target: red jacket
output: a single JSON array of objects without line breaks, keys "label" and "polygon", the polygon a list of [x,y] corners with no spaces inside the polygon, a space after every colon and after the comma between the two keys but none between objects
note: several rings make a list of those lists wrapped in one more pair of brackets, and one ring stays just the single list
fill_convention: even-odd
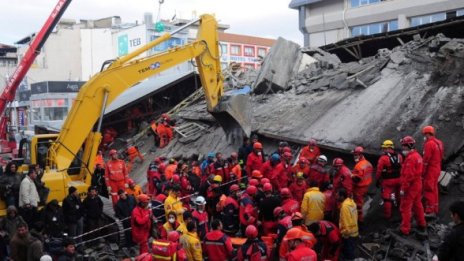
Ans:
[{"label": "red jacket", "polygon": [[277,228],[277,237],[278,243],[280,243],[288,230],[293,227],[292,226],[291,216],[285,216],[285,217],[278,221]]},{"label": "red jacket", "polygon": [[320,237],[322,241],[320,241],[324,244],[335,245],[340,243],[341,239],[341,235],[339,230],[337,226],[331,222],[323,220],[322,220],[318,222],[319,224],[319,228],[320,236],[318,236],[318,238]]},{"label": "red jacket", "polygon": [[251,177],[252,171],[255,170],[261,170],[261,168],[263,164],[263,157],[262,155],[258,155],[254,152],[251,152],[248,156],[246,166],[247,175],[250,177]]},{"label": "red jacket", "polygon": [[258,218],[258,214],[256,208],[255,209],[255,204],[253,200],[249,195],[245,194],[241,198],[240,202],[240,206],[239,213],[240,223],[245,226],[250,225],[255,225],[256,222]]},{"label": "red jacket", "polygon": [[441,163],[444,156],[444,149],[442,141],[432,136],[426,140],[424,144],[423,157],[424,172],[426,172],[427,171],[429,167],[434,168],[440,168],[441,171]]},{"label": "red jacket", "polygon": [[324,194],[326,199],[325,202],[325,212],[328,212],[333,211],[336,205],[335,196],[333,193],[333,189],[327,189],[322,193]]},{"label": "red jacket", "polygon": [[349,196],[352,192],[352,183],[351,172],[344,164],[337,172],[334,177],[333,180],[333,191],[337,191],[341,188],[345,188]]},{"label": "red jacket", "polygon": [[281,175],[284,175],[284,171],[283,167],[285,167],[280,163],[274,166],[271,165],[270,161],[266,161],[261,168],[261,172],[263,176],[264,177],[269,179],[275,191],[279,191],[280,189],[280,185],[278,177]]},{"label": "red jacket", "polygon": [[423,162],[422,158],[419,153],[415,149],[407,155],[404,161],[401,171],[401,190],[407,193],[407,189],[412,185],[421,184],[423,169]]},{"label": "red jacket", "polygon": [[293,251],[288,254],[287,259],[289,261],[317,261],[317,255],[315,251],[301,243],[301,244],[296,247]]},{"label": "red jacket", "polygon": [[293,180],[292,172],[292,168],[291,164],[287,164],[287,163],[282,161],[282,162],[277,165],[281,165],[280,169],[281,168],[282,169],[281,173],[277,176],[277,180],[279,184],[279,190],[282,188],[287,188],[290,182],[291,183]]},{"label": "red jacket", "polygon": [[139,206],[137,206],[137,207],[133,209],[131,217],[131,224],[132,240],[137,243],[140,243],[148,240],[150,234],[151,228],[151,213],[152,213],[150,209],[145,209]]},{"label": "red jacket", "polygon": [[330,181],[330,177],[328,171],[321,165],[317,163],[315,163],[311,165],[310,169],[309,180],[317,182],[319,188],[320,187],[322,186],[324,182],[328,182]]},{"label": "red jacket", "polygon": [[308,186],[305,180],[303,180],[302,184],[298,184],[297,181],[293,182],[289,187],[289,189],[292,194],[293,198],[299,202],[301,202],[308,187]]},{"label": "red jacket", "polygon": [[305,157],[310,163],[314,163],[317,158],[320,155],[320,151],[319,147],[315,146],[311,152],[311,149],[308,147],[310,146],[306,146],[301,150],[300,157]]},{"label": "red jacket", "polygon": [[287,215],[290,216],[295,212],[299,212],[300,210],[300,204],[299,202],[295,200],[290,198],[291,199],[286,199],[282,201],[282,208]]},{"label": "red jacket", "polygon": [[221,231],[219,230],[214,230],[207,233],[204,239],[203,244],[203,255],[208,257],[208,261],[223,261],[228,260],[232,257],[233,249],[232,243],[230,238]]},{"label": "red jacket", "polygon": [[200,239],[203,239],[205,236],[209,231],[208,227],[208,223],[209,217],[208,219],[208,214],[206,211],[200,212],[196,210],[195,209],[192,213],[193,218],[196,219],[198,227],[197,228],[197,232]]},{"label": "red jacket", "polygon": [[305,166],[303,168],[299,165],[301,164],[296,164],[296,165],[292,167],[292,173],[296,176],[299,172],[303,173],[304,177],[307,178],[309,177],[310,172],[310,168],[306,163]]},{"label": "red jacket", "polygon": [[111,160],[107,161],[105,171],[105,179],[108,181],[125,181],[128,179],[128,175],[125,163],[123,160],[118,159],[116,160]]}]

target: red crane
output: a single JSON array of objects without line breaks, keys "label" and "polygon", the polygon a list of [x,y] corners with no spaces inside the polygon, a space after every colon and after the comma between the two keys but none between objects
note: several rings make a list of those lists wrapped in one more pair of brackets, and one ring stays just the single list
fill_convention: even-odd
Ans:
[{"label": "red crane", "polygon": [[[48,37],[56,25],[71,2],[71,0],[59,0],[44,25],[34,38],[21,61],[1,94],[0,99],[0,114],[2,114],[0,121],[0,139],[5,141],[7,138],[7,126],[9,119],[8,113],[6,111],[7,105],[14,100],[17,89],[26,74],[46,41]],[[3,141],[1,145],[5,144]]]}]

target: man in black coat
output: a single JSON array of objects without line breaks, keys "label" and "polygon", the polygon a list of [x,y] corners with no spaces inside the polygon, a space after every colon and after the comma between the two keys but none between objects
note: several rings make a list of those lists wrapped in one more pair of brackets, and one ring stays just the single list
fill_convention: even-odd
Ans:
[{"label": "man in black coat", "polygon": [[442,244],[439,248],[438,256],[438,260],[443,261],[453,261],[464,260],[464,205],[464,201],[455,201],[449,208],[453,219],[455,224],[451,231],[445,238]]},{"label": "man in black coat", "polygon": [[[77,190],[74,186],[70,186],[68,190],[68,195],[63,201],[63,212],[65,223],[68,228],[68,235],[71,237],[75,237],[81,235],[83,232],[83,207]],[[79,238],[75,241],[81,242],[82,238]]]},{"label": "man in black coat", "polygon": [[[122,221],[124,229],[130,228],[131,226],[130,218],[132,211],[135,207],[136,206],[136,202],[135,198],[131,195],[127,195],[125,191],[121,189],[121,190],[118,191],[119,199],[115,205],[115,216]],[[130,247],[131,246],[133,245],[131,238],[131,233],[130,229],[125,231],[126,246]]]},{"label": "man in black coat", "polygon": [[[103,214],[103,203],[100,197],[98,196],[97,187],[92,186],[88,188],[88,192],[87,196],[83,201],[83,206],[85,218],[84,217],[86,232],[94,230],[100,227],[102,212]],[[90,239],[99,236],[99,231],[97,231],[89,235]]]}]

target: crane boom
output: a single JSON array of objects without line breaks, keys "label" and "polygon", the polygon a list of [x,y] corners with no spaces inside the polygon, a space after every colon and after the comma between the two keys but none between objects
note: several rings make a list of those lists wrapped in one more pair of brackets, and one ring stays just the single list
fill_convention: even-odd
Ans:
[{"label": "crane boom", "polygon": [[18,87],[30,68],[33,62],[40,52],[40,51],[53,29],[56,25],[71,2],[73,0],[59,0],[41,29],[35,37],[26,52],[23,58],[17,67],[0,96],[0,114],[2,114],[0,121],[0,139],[6,139],[8,117],[5,112],[8,104],[13,101]]}]

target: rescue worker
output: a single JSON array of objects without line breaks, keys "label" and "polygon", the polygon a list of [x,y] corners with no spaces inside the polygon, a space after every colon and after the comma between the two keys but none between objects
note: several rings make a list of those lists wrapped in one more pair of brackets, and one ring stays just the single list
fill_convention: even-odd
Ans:
[{"label": "rescue worker", "polygon": [[318,260],[316,252],[306,245],[303,241],[302,237],[304,237],[303,233],[300,229],[296,228],[290,228],[285,236],[288,243],[289,249],[292,251],[286,256],[286,260],[291,261],[299,261],[303,260],[308,261],[316,261]]},{"label": "rescue worker", "polygon": [[277,177],[279,188],[279,189],[286,188],[287,188],[292,181],[293,181],[291,159],[292,161],[293,156],[291,152],[284,152],[283,156],[280,158],[282,159],[280,165],[282,165],[282,171],[278,177]]},{"label": "rescue worker", "polygon": [[[187,229],[184,223],[179,222],[178,217],[174,211],[170,211],[167,215],[167,221],[163,225],[160,232],[160,238],[165,239],[167,238],[168,234],[172,231],[176,231],[182,234],[187,232]],[[184,212],[183,217],[185,213],[185,215],[188,216],[188,212]]]},{"label": "rescue worker", "polygon": [[210,170],[209,172],[210,174],[219,175],[221,176],[224,182],[228,182],[230,179],[230,169],[227,161],[223,158],[223,154],[219,152],[217,152],[215,156],[216,160],[209,166]]},{"label": "rescue worker", "polygon": [[[302,234],[301,233],[301,238],[304,243],[307,247],[312,248],[316,245],[317,241],[316,237],[310,232],[304,224],[304,220],[303,215],[299,212],[294,212],[291,217],[292,223],[292,229],[295,228],[300,230]],[[286,236],[291,229],[289,229],[289,230],[282,240],[279,250],[279,254],[280,260],[286,260],[286,258],[288,254],[289,248],[288,241],[286,237]]]},{"label": "rescue worker", "polygon": [[333,167],[335,171],[335,174],[333,178],[333,191],[337,191],[342,188],[346,190],[349,195],[352,195],[352,183],[351,172],[344,164],[344,163],[343,159],[339,158],[335,158],[333,161]]},{"label": "rescue worker", "polygon": [[325,204],[326,200],[325,195],[318,189],[316,181],[312,181],[308,190],[304,195],[303,200],[301,204],[301,212],[305,219],[305,223],[307,226],[311,224],[324,218]]},{"label": "rescue worker", "polygon": [[248,225],[245,231],[245,235],[247,238],[246,242],[239,248],[238,252],[237,257],[239,261],[252,260],[267,260],[268,254],[268,250],[266,244],[262,240],[258,238],[258,232],[257,228],[253,225]]},{"label": "rescue worker", "polygon": [[401,171],[401,184],[400,197],[401,195],[400,210],[402,218],[400,229],[400,233],[404,235],[409,235],[411,228],[411,216],[413,211],[416,219],[416,222],[421,233],[425,232],[426,224],[423,206],[421,201],[422,193],[422,183],[423,163],[422,158],[415,148],[415,140],[410,136],[405,136],[401,141],[403,155],[405,156]]},{"label": "rescue worker", "polygon": [[129,146],[126,151],[127,154],[129,159],[129,163],[127,164],[128,172],[130,173],[132,169],[133,164],[134,164],[136,159],[138,158],[142,161],[141,162],[145,161],[143,156],[140,152],[137,146]]},{"label": "rescue worker", "polygon": [[156,132],[159,137],[160,141],[159,142],[159,147],[162,148],[163,148],[169,144],[173,137],[173,133],[172,128],[169,124],[169,123],[166,119],[162,118],[156,127]]},{"label": "rescue worker", "polygon": [[203,173],[203,177],[206,177],[210,175],[208,174],[214,174],[210,172],[209,166],[214,163],[215,159],[216,160],[214,152],[210,152],[207,154],[207,158],[201,163],[200,167]]},{"label": "rescue worker", "polygon": [[118,154],[116,150],[112,149],[109,153],[111,158],[106,164],[105,173],[105,179],[108,191],[110,193],[112,200],[114,206],[118,200],[118,196],[117,193],[119,189],[125,190],[128,186],[127,182],[129,177],[125,163],[123,160],[118,159]]},{"label": "rescue worker", "polygon": [[232,259],[234,250],[230,237],[225,234],[221,231],[222,229],[222,224],[220,220],[216,219],[211,222],[212,231],[208,232],[205,237],[203,241],[204,251],[204,256],[205,260],[212,261],[223,261]]},{"label": "rescue worker", "polygon": [[254,196],[255,198],[257,192],[257,188],[254,186],[248,186],[245,193],[242,196],[240,200],[240,207],[239,214],[240,222],[243,228],[244,228],[249,225],[256,225],[258,220],[258,214],[255,201],[254,200]]},{"label": "rescue worker", "polygon": [[99,163],[102,166],[106,165],[105,164],[103,156],[103,152],[100,150],[99,149],[95,159],[95,165],[96,167]]},{"label": "rescue worker", "polygon": [[221,213],[222,218],[221,219],[223,223],[223,231],[230,236],[234,236],[239,230],[239,204],[238,202],[239,196],[238,194],[240,189],[238,185],[232,184],[229,190],[229,195],[226,199]]},{"label": "rescue worker", "polygon": [[263,176],[260,170],[253,170],[252,173],[251,178],[257,180],[258,182],[259,184],[259,182],[263,177]]},{"label": "rescue worker", "polygon": [[192,213],[192,215],[194,219],[197,223],[197,232],[200,239],[203,240],[205,236],[208,232],[209,231],[208,227],[209,221],[208,214],[205,210],[206,202],[205,198],[202,196],[197,196],[194,202],[196,206],[196,208]]},{"label": "rescue worker", "polygon": [[159,169],[159,164],[155,159],[149,166],[147,170],[147,184],[148,194],[154,196],[152,195],[156,195],[161,192],[161,181],[162,175]]},{"label": "rescue worker", "polygon": [[332,185],[328,182],[324,182],[321,188],[321,192],[324,194],[325,198],[324,220],[330,220],[328,221],[338,220],[338,218],[334,218],[334,211],[336,207],[336,196],[334,193]]},{"label": "rescue worker", "polygon": [[166,167],[164,174],[165,174],[166,180],[171,180],[176,171],[178,162],[173,158],[172,157],[169,161],[169,163]]},{"label": "rescue worker", "polygon": [[300,210],[300,203],[294,199],[292,197],[289,189],[287,188],[282,188],[280,191],[280,196],[282,200],[281,206],[284,211],[285,211],[287,215],[291,215],[295,212],[299,212]]},{"label": "rescue worker", "polygon": [[148,207],[149,202],[149,198],[146,194],[142,194],[137,197],[138,202],[137,206],[133,209],[131,216],[131,222],[132,240],[139,245],[139,254],[142,254],[148,252],[148,239],[150,235],[152,220],[152,211]]},{"label": "rescue worker", "polygon": [[291,216],[285,214],[285,211],[279,206],[274,209],[273,214],[277,221],[277,230],[276,235],[277,233],[276,244],[276,249],[279,249],[280,245],[281,241],[282,243],[283,238],[287,232],[292,226]]},{"label": "rescue worker", "polygon": [[283,174],[283,165],[279,163],[281,163],[281,157],[277,154],[272,154],[268,161],[265,162],[262,166],[260,170],[264,178],[268,178],[273,186],[274,190],[279,191],[280,191],[279,180],[278,182],[278,177]]},{"label": "rescue worker", "polygon": [[424,135],[425,141],[423,149],[423,181],[424,209],[426,217],[430,217],[432,218],[436,217],[439,211],[439,200],[438,179],[440,175],[441,171],[441,165],[444,158],[444,147],[442,141],[435,137],[435,130],[433,126],[425,126],[422,130],[422,134]]},{"label": "rescue worker", "polygon": [[185,207],[184,209],[182,202],[179,198],[180,196],[180,188],[178,185],[174,185],[169,192],[169,194],[165,201],[164,206],[165,211],[166,215],[166,218],[168,218],[168,213],[172,212],[171,211],[175,212],[177,216],[177,220],[181,223],[183,223],[183,216],[182,216],[185,211]]},{"label": "rescue worker", "polygon": [[264,196],[259,203],[259,218],[262,222],[263,235],[267,235],[271,233],[276,233],[277,226],[277,222],[274,218],[274,212],[273,214],[275,208],[280,206],[281,202],[279,198],[272,194],[272,186],[269,182],[263,185]]},{"label": "rescue worker", "polygon": [[262,155],[263,151],[263,147],[261,143],[257,142],[253,144],[253,150],[248,156],[246,166],[246,171],[248,176],[251,177],[251,174],[253,170],[261,170],[264,160],[264,156]]},{"label": "rescue worker", "polygon": [[301,150],[300,157],[303,157],[307,159],[311,164],[315,162],[317,158],[320,154],[320,150],[317,144],[316,140],[311,138],[308,142],[308,145],[306,146]]},{"label": "rescue worker", "polygon": [[305,180],[304,174],[302,172],[298,172],[296,175],[296,179],[289,187],[290,192],[291,192],[293,197],[296,201],[301,202],[303,199],[305,193],[308,188],[308,186]]},{"label": "rescue worker", "polygon": [[363,154],[364,150],[363,147],[359,146],[352,151],[355,163],[356,163],[352,171],[353,189],[353,198],[356,203],[358,210],[358,222],[361,223],[363,222],[363,210],[364,199],[367,194],[369,186],[372,182],[372,178],[373,168],[372,164],[365,158]]},{"label": "rescue worker", "polygon": [[392,205],[397,206],[399,198],[399,193],[401,186],[400,174],[401,170],[401,165],[403,161],[403,157],[398,153],[394,152],[394,145],[393,141],[389,140],[385,140],[382,144],[383,155],[379,159],[377,164],[376,177],[376,186],[377,188],[381,187],[381,195],[383,203],[384,218],[388,220],[392,215]]},{"label": "rescue worker", "polygon": [[220,198],[223,193],[221,185],[222,181],[223,181],[221,176],[219,175],[215,175],[212,181],[212,183],[208,188],[206,193],[207,199],[207,211],[211,218],[219,218],[220,214],[217,209],[217,206],[220,200]]},{"label": "rescue worker", "polygon": [[308,178],[310,173],[310,169],[309,162],[305,157],[299,157],[297,164],[296,164],[292,167],[292,171],[293,175],[297,175],[298,173],[302,173],[304,177],[304,178]]},{"label": "rescue worker", "polygon": [[[187,261],[187,255],[180,242],[179,242],[181,234],[177,231],[170,231],[167,236],[167,241],[163,240],[154,240],[152,244],[152,255],[149,255],[146,261],[159,261],[165,260],[172,261]],[[146,260],[138,260],[140,261],[144,261]]]},{"label": "rescue worker", "polygon": [[324,182],[329,182],[330,180],[329,169],[327,166],[328,159],[325,155],[321,155],[319,156],[318,156],[316,161],[311,165],[310,170],[309,178],[309,182],[314,181],[316,181],[318,185],[316,185],[320,188]]},{"label": "rescue worker", "polygon": [[180,241],[187,255],[187,259],[190,261],[203,261],[202,248],[201,243],[196,231],[197,231],[196,223],[193,221],[191,221],[187,223],[187,229],[188,231],[181,236]]},{"label": "rescue worker", "polygon": [[128,187],[127,189],[126,187],[126,193],[129,195],[133,195],[136,199],[141,193],[142,195],[142,190],[140,186],[141,185],[138,185],[130,178],[127,179]]},{"label": "rescue worker", "polygon": [[337,193],[337,198],[341,205],[340,210],[339,227],[342,238],[342,252],[344,260],[353,260],[357,257],[355,256],[356,242],[359,234],[358,227],[358,222],[357,207],[354,201],[349,196],[347,192],[344,188],[340,188]]},{"label": "rescue worker", "polygon": [[325,220],[321,220],[313,223],[307,227],[316,237],[318,241],[321,248],[318,252],[320,253],[320,260],[325,260],[338,261],[341,249],[341,236],[340,231],[336,225],[331,222]]}]

